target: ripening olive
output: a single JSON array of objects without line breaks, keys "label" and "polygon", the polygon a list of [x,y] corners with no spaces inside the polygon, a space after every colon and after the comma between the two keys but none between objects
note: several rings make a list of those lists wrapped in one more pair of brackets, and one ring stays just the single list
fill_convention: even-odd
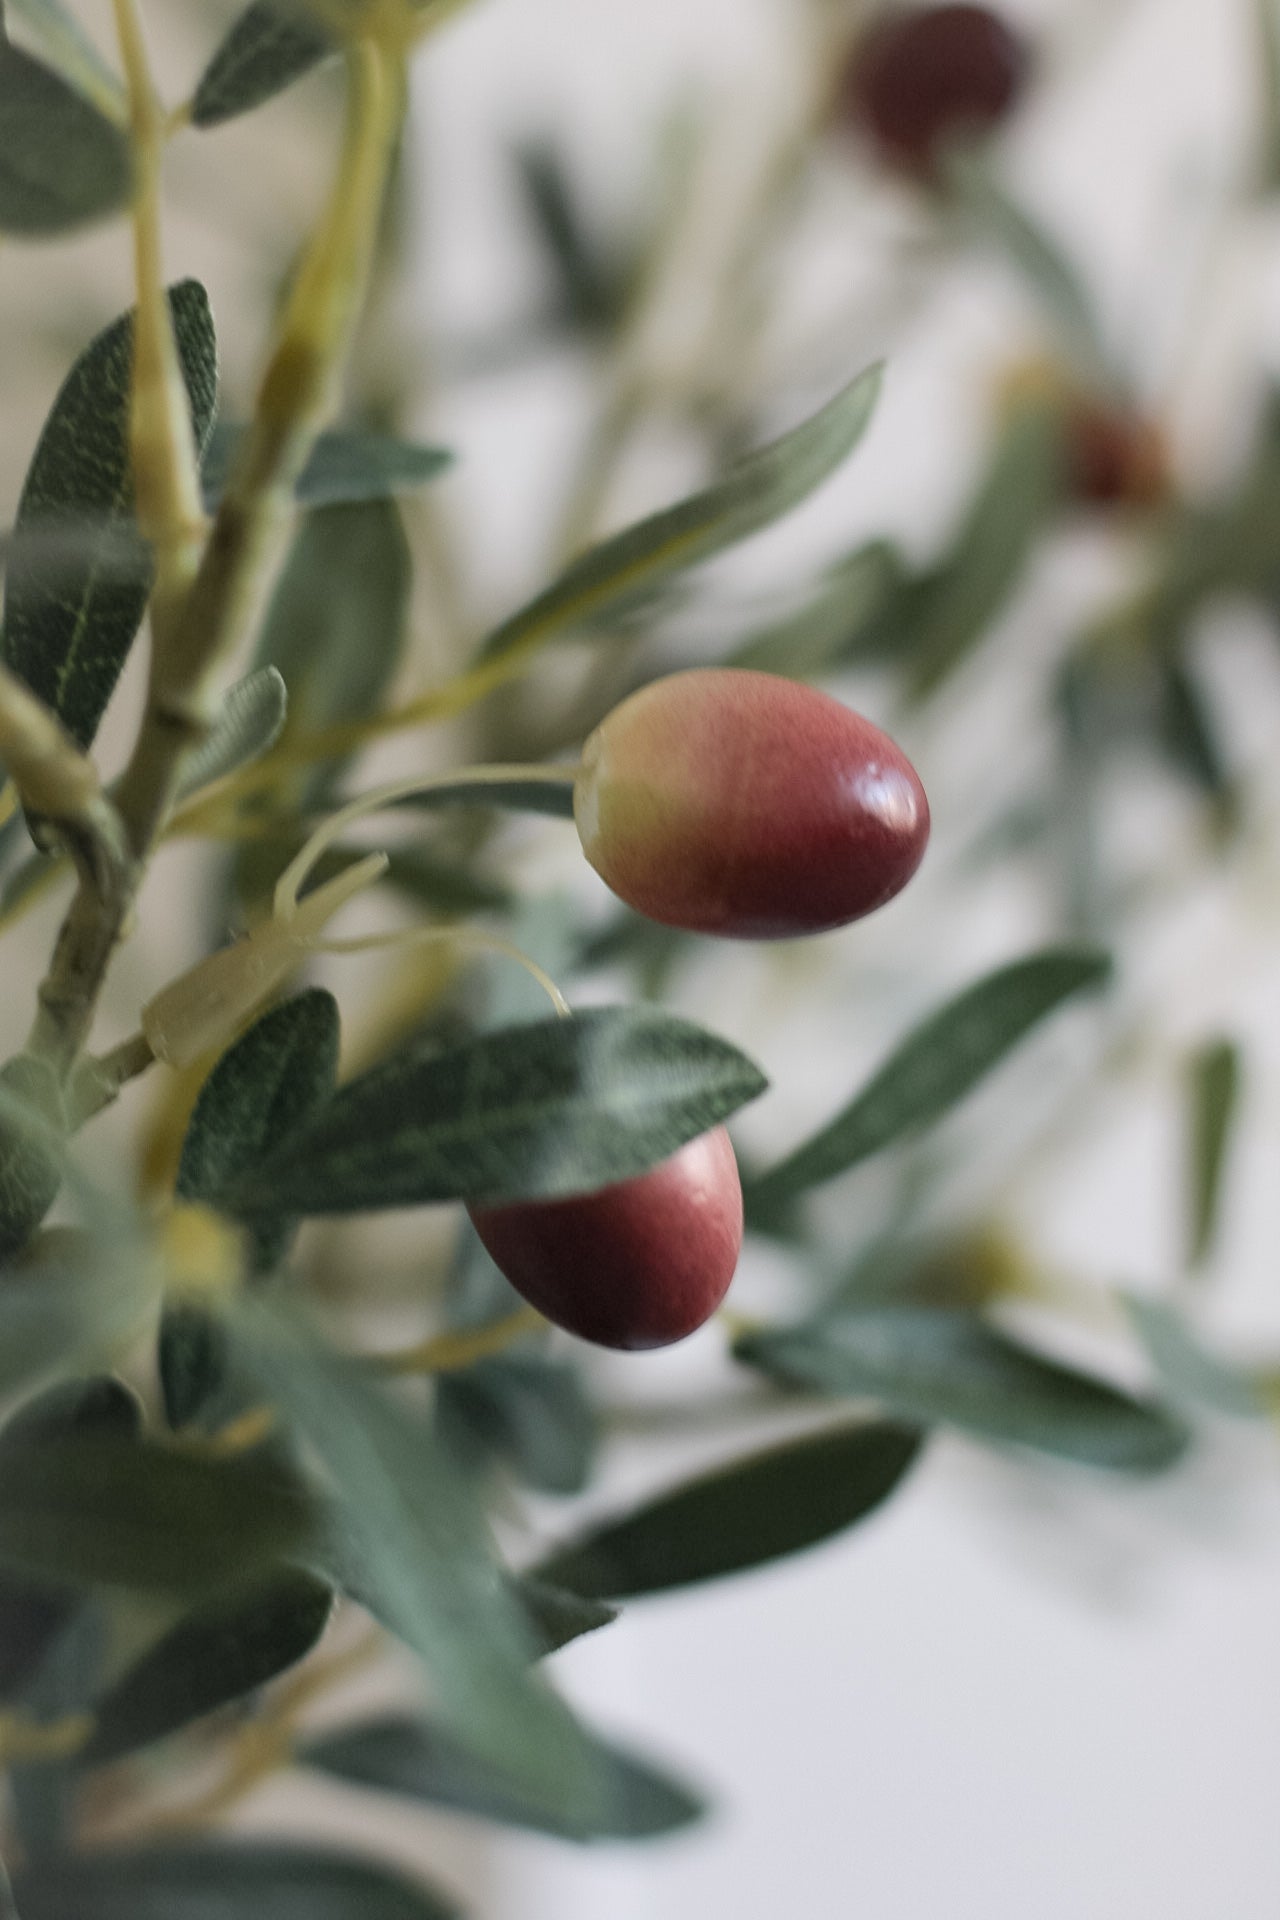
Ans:
[{"label": "ripening olive", "polygon": [[736,1160],[727,1132],[722,1126],[692,1140],[664,1162],[641,1175],[587,1194],[467,1209],[483,1245],[516,1290],[553,1324],[601,1346],[635,1350],[657,1348],[681,1340],[702,1325],[719,1306],[734,1274],[743,1235],[743,1200]]},{"label": "ripening olive", "polygon": [[872,723],[816,689],[762,672],[701,668],[658,680],[620,703],[587,740],[575,789],[575,817],[586,857],[612,890],[647,918],[688,931],[749,939],[783,938],[838,927],[883,905],[908,881],[922,858],[929,832],[929,808],[919,777],[896,745]]},{"label": "ripening olive", "polygon": [[974,4],[944,4],[890,14],[874,22],[857,41],[838,90],[842,119],[866,133],[886,164],[920,177],[932,176],[947,142],[993,129],[1012,111],[1024,88],[1029,65],[1028,49],[1022,37],[992,9]]}]

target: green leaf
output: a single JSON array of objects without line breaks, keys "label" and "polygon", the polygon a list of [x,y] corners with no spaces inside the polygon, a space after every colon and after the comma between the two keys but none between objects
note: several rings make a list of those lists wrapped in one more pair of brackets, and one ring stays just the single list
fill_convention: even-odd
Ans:
[{"label": "green leaf", "polygon": [[[66,1622],[41,1660],[39,1667],[16,1704],[35,1724],[47,1724],[85,1712],[97,1688],[108,1652],[108,1622],[106,1610],[99,1600],[79,1598],[70,1609]],[[67,1850],[72,1845],[78,1813],[78,1776],[71,1756],[16,1765],[9,1776],[10,1801],[21,1853],[28,1860]]]},{"label": "green leaf", "polygon": [[499,1030],[426,1058],[392,1058],[340,1089],[317,1119],[227,1189],[225,1203],[245,1214],[271,1204],[293,1214],[331,1214],[466,1198],[492,1202],[586,1192],[642,1173],[755,1097],[766,1084],[758,1069],[730,1044],[654,1008],[600,1009]]},{"label": "green leaf", "polygon": [[535,1658],[547,1657],[578,1639],[613,1623],[618,1617],[618,1609],[560,1589],[534,1576],[524,1575],[512,1582],[512,1589],[528,1622]]},{"label": "green leaf", "polygon": [[599,1439],[598,1422],[577,1368],[571,1362],[552,1360],[539,1353],[505,1354],[439,1378],[435,1394],[436,1419],[441,1436],[463,1462],[491,1456],[510,1467],[528,1486],[545,1493],[567,1495],[581,1491],[590,1478]]},{"label": "green leaf", "polygon": [[1187,1146],[1189,1209],[1187,1260],[1191,1268],[1202,1266],[1213,1246],[1220,1216],[1225,1172],[1240,1102],[1242,1071],[1241,1053],[1235,1042],[1225,1038],[1209,1041],[1192,1055],[1188,1063],[1189,1124]]},{"label": "green leaf", "polygon": [[[62,1383],[26,1403],[7,1423],[0,1436],[0,1448],[28,1445],[66,1434],[108,1433],[129,1438],[138,1434],[142,1412],[136,1397],[112,1377],[104,1376],[97,1379]],[[80,1602],[64,1589],[34,1584],[6,1575],[0,1582],[0,1701],[9,1701],[38,1671],[51,1647],[67,1627]]]},{"label": "green leaf", "polygon": [[220,1207],[245,1221],[254,1233],[256,1262],[263,1268],[280,1257],[288,1212],[268,1196],[251,1210],[238,1209],[232,1197],[240,1180],[320,1113],[331,1095],[336,1075],[340,1034],[337,1004],[332,995],[321,989],[311,989],[272,1008],[221,1058],[203,1087],[194,1108],[183,1147],[176,1183],[177,1198]]},{"label": "green leaf", "polygon": [[113,213],[127,204],[132,192],[132,158],[127,132],[59,74],[7,40],[0,37],[0,232],[25,237],[57,235]]},{"label": "green leaf", "polygon": [[196,127],[208,129],[264,103],[339,50],[317,15],[302,2],[291,4],[285,0],[255,0],[236,20],[204,70],[193,95],[192,122]]},{"label": "green leaf", "polygon": [[1263,92],[1263,134],[1260,153],[1258,186],[1264,191],[1275,192],[1280,185],[1280,7],[1275,0],[1254,0],[1255,35]]},{"label": "green leaf", "polygon": [[126,1670],[94,1707],[95,1729],[78,1757],[83,1766],[111,1762],[165,1737],[268,1684],[305,1657],[317,1643],[332,1613],[333,1588],[303,1572],[286,1572],[250,1593],[215,1606],[202,1607],[182,1620]]},{"label": "green leaf", "polygon": [[358,1785],[444,1807],[487,1820],[582,1841],[594,1839],[636,1840],[668,1833],[697,1820],[703,1804],[685,1788],[621,1749],[601,1744],[597,1750],[599,1803],[592,1821],[555,1817],[511,1788],[510,1783],[466,1751],[445,1730],[424,1719],[390,1716],[351,1727],[304,1745],[295,1755],[300,1763]]},{"label": "green leaf", "polygon": [[920,700],[933,693],[988,635],[1021,579],[1062,495],[1062,433],[1060,412],[1053,406],[1022,405],[1013,412],[998,441],[987,472],[946,557],[891,604],[886,618],[902,623],[896,639],[891,626],[886,630],[884,654],[904,660],[911,696]]},{"label": "green leaf", "polygon": [[166,1421],[175,1432],[193,1424],[211,1428],[244,1407],[224,1404],[229,1372],[229,1345],[223,1324],[217,1316],[194,1304],[174,1303],[167,1306],[161,1321],[157,1357]]},{"label": "green leaf", "polygon": [[514,157],[530,221],[558,284],[560,310],[569,324],[588,330],[605,327],[617,318],[624,293],[624,275],[605,257],[587,228],[561,153],[552,141],[541,138],[524,141],[517,147]]},{"label": "green leaf", "polygon": [[57,1228],[36,1236],[19,1259],[0,1272],[0,1393],[7,1394],[108,1360],[139,1336],[155,1307],[155,1285],[141,1249],[131,1240],[94,1239]]},{"label": "green leaf", "polygon": [[[302,506],[317,508],[385,499],[400,492],[415,489],[435,479],[452,464],[452,453],[438,447],[407,442],[376,432],[342,429],[320,434],[294,487],[295,497]],[[206,505],[211,511],[222,497],[247,429],[236,425],[219,423],[214,429],[203,458],[201,476]]]},{"label": "green leaf", "polygon": [[965,1311],[904,1307],[842,1312],[820,1317],[792,1328],[749,1335],[735,1343],[735,1356],[775,1379],[819,1391],[874,1400],[898,1417],[920,1423],[953,1425],[987,1440],[1011,1442],[1090,1466],[1130,1472],[1156,1472],[1175,1464],[1187,1447],[1187,1430],[1164,1408],[1131,1397],[1083,1373],[1032,1352]]},{"label": "green leaf", "polygon": [[1110,977],[1111,963],[1104,953],[1054,948],[995,971],[952,1000],[914,1030],[846,1108],[807,1141],[748,1187],[748,1205],[763,1214],[810,1187],[837,1176],[895,1142],[936,1122],[990,1072],[1029,1032],[1075,994],[1099,989]]},{"label": "green leaf", "polygon": [[856,445],[868,425],[878,397],[881,375],[878,366],[861,375],[819,412],[789,434],[740,462],[720,483],[618,533],[573,562],[549,588],[490,634],[479,655],[484,661],[527,652],[552,635],[570,631],[642,587],[701,562],[773,523],[801,502],[835,471]]},{"label": "green leaf", "polygon": [[866,1517],[893,1493],[920,1453],[921,1435],[910,1428],[880,1423],[810,1434],[743,1458],[685,1484],[617,1520],[594,1526],[539,1565],[536,1575],[590,1598],[632,1598],[748,1570],[827,1540]]},{"label": "green leaf", "polygon": [[146,1441],[95,1435],[0,1451],[0,1563],[34,1579],[78,1586],[100,1584],[177,1594],[203,1594],[250,1577],[257,1568],[302,1551],[313,1535],[313,1506],[298,1484],[273,1467],[246,1460],[212,1460]]},{"label": "green leaf", "polygon": [[1266,1395],[1248,1375],[1205,1350],[1180,1314],[1164,1302],[1123,1292],[1121,1301],[1162,1383],[1176,1402],[1205,1408],[1229,1418],[1252,1419],[1266,1417],[1268,1410]]},{"label": "green leaf", "polygon": [[732,652],[726,664],[748,669],[775,672],[801,678],[819,675],[848,658],[857,658],[870,638],[879,636],[894,601],[903,588],[906,570],[900,553],[889,541],[875,540],[859,548],[824,573],[815,591],[796,612],[753,633]]},{"label": "green leaf", "polygon": [[947,182],[978,234],[994,243],[1043,304],[1047,316],[1057,324],[1065,346],[1085,372],[1109,377],[1108,360],[1093,302],[1078,273],[1057,244],[999,182],[993,170],[991,154],[973,146],[951,151],[945,169]]},{"label": "green leaf", "polygon": [[13,1892],[24,1920],[459,1920],[454,1904],[390,1868],[360,1858],[299,1844],[195,1842],[140,1849],[114,1848],[80,1856],[60,1855],[31,1864],[13,1875]]},{"label": "green leaf", "polygon": [[362,1597],[426,1665],[441,1712],[472,1752],[493,1764],[512,1785],[556,1817],[586,1818],[595,1804],[594,1745],[565,1708],[528,1670],[533,1648],[519,1606],[501,1578],[471,1489],[426,1428],[349,1362],[332,1353],[257,1299],[239,1302],[235,1327],[244,1362],[294,1435],[323,1467],[331,1492],[332,1571],[345,1587],[352,1569]]},{"label": "green leaf", "polygon": [[284,679],[274,667],[266,665],[232,684],[223,698],[221,713],[206,741],[184,762],[182,778],[177,797],[179,804],[207,786],[257,759],[274,745],[284,728],[287,708],[287,694]]},{"label": "green leaf", "polygon": [[[89,747],[138,629],[150,593],[152,562],[140,553],[136,569],[123,575],[112,550],[133,516],[128,421],[134,321],[130,313],[99,334],[73,366],[54,403],[27,474],[16,521],[19,535],[85,524],[86,541],[77,564],[66,561],[50,579],[38,558],[38,546],[27,555],[19,538],[8,565],[0,658],[55,712],[81,746]],[[198,444],[203,443],[211,425],[216,395],[216,344],[206,294],[196,281],[185,281],[170,291],[170,306]]]},{"label": "green leaf", "polygon": [[51,66],[107,117],[125,126],[128,118],[127,94],[120,80],[104,60],[75,17],[57,0],[5,0],[5,12],[23,21]]},{"label": "green leaf", "polygon": [[1183,647],[1175,643],[1162,646],[1152,664],[1159,679],[1160,705],[1158,720],[1158,739],[1173,767],[1213,804],[1221,827],[1232,827],[1239,811],[1239,796],[1219,735],[1218,725]]}]

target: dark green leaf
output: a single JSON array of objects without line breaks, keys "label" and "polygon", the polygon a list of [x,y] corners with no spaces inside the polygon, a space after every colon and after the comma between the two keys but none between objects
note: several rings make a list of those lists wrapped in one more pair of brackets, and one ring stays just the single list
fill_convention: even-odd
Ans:
[{"label": "dark green leaf", "polygon": [[537,1567],[538,1576],[591,1598],[630,1598],[744,1571],[824,1541],[868,1516],[894,1491],[918,1456],[922,1436],[910,1428],[884,1424],[859,1426],[807,1435],[734,1462],[730,1466],[681,1486],[619,1519],[596,1526]]},{"label": "dark green leaf", "polygon": [[559,778],[559,769],[548,769],[552,777],[539,777],[532,774],[498,778],[480,777],[461,777],[455,781],[442,782],[422,792],[409,795],[393,805],[412,811],[431,811],[461,806],[498,808],[569,820],[574,816],[574,778],[568,772]]},{"label": "dark green leaf", "polygon": [[[74,1600],[62,1627],[18,1701],[19,1710],[37,1724],[49,1724],[86,1711],[99,1684],[108,1649],[107,1611],[97,1600],[80,1598]],[[28,1860],[64,1851],[71,1842],[77,1813],[78,1777],[72,1757],[16,1765],[10,1776],[10,1797],[22,1855]]]},{"label": "dark green leaf", "polygon": [[441,1436],[462,1461],[490,1456],[509,1466],[528,1486],[551,1495],[580,1492],[589,1479],[599,1438],[598,1423],[577,1368],[570,1362],[553,1360],[537,1353],[502,1355],[440,1378],[435,1392],[436,1418]]},{"label": "dark green leaf", "polygon": [[1052,406],[1023,406],[1013,412],[997,444],[991,464],[947,556],[890,605],[885,621],[901,623],[897,633],[888,625],[882,646],[887,658],[902,657],[913,698],[929,696],[985,639],[1021,579],[1062,493],[1062,432],[1059,412]]},{"label": "dark green leaf", "polygon": [[557,1818],[587,1817],[595,1802],[593,1744],[564,1707],[528,1670],[532,1647],[521,1611],[494,1563],[482,1516],[468,1485],[422,1423],[414,1420],[355,1367],[291,1326],[259,1300],[245,1300],[237,1311],[245,1365],[257,1373],[266,1396],[326,1473],[331,1490],[332,1572],[345,1587],[350,1569],[371,1608],[426,1664],[441,1711],[470,1750],[502,1771],[512,1786]]},{"label": "dark green leaf", "polygon": [[1063,344],[1086,373],[1108,375],[1107,358],[1093,302],[1077,271],[1050,236],[995,178],[990,153],[972,146],[950,154],[946,167],[947,181],[978,233],[998,247],[1041,301],[1048,317],[1058,325]]},{"label": "dark green leaf", "polygon": [[284,728],[287,708],[287,693],[282,675],[269,665],[252,672],[228,688],[218,719],[204,744],[185,760],[177,799],[179,803],[209,785],[257,759],[275,743]]},{"label": "dark green leaf", "polygon": [[[452,464],[452,455],[443,448],[407,442],[376,432],[342,429],[320,434],[294,487],[295,497],[301,505],[314,509],[385,499],[400,492],[415,489],[437,477]],[[246,430],[241,427],[219,423],[214,429],[202,463],[202,484],[207,508],[213,510],[223,494]]]},{"label": "dark green leaf", "polygon": [[776,521],[797,505],[830,476],[856,446],[871,418],[880,388],[880,369],[874,367],[840,392],[824,409],[786,436],[743,460],[717,485],[620,532],[576,560],[548,589],[491,633],[480,654],[484,660],[530,651],[550,635],[568,633],[650,583],[703,561]]},{"label": "dark green leaf", "polygon": [[128,202],[132,189],[132,161],[127,133],[60,75],[8,41],[0,37],[0,232],[22,236],[43,236],[61,233],[116,211]]},{"label": "dark green leaf", "polygon": [[561,154],[551,140],[540,139],[523,142],[516,150],[515,160],[532,224],[558,282],[560,312],[570,324],[589,330],[606,326],[617,316],[623,293],[623,276],[605,256],[588,231]]},{"label": "dark green leaf", "polygon": [[358,1858],[301,1845],[265,1842],[230,1845],[199,1841],[137,1850],[121,1848],[80,1856],[57,1856],[28,1866],[14,1875],[13,1890],[23,1920],[458,1920],[457,1910],[450,1902],[387,1867]]},{"label": "dark green leaf", "polygon": [[426,1058],[391,1059],[340,1089],[318,1118],[226,1191],[225,1203],[246,1214],[268,1205],[293,1213],[338,1213],[466,1198],[491,1202],[589,1191],[643,1172],[756,1096],[766,1084],[758,1069],[731,1045],[690,1024],[654,1009],[618,1007],[506,1028]]},{"label": "dark green leaf", "polygon": [[199,128],[213,127],[267,101],[337,51],[336,43],[304,0],[255,0],[237,19],[203,71],[193,96],[192,121]]},{"label": "dark green leaf", "polygon": [[1268,1410],[1265,1392],[1242,1370],[1233,1367],[1204,1349],[1180,1314],[1163,1302],[1133,1294],[1122,1294],[1122,1302],[1161,1380],[1175,1402],[1208,1409],[1229,1418],[1255,1419],[1265,1417]]},{"label": "dark green leaf", "polygon": [[842,1173],[896,1141],[937,1121],[994,1068],[1031,1030],[1075,994],[1100,988],[1110,978],[1110,961],[1105,955],[1087,950],[1052,949],[996,971],[962,993],[914,1030],[853,1100],[831,1122],[748,1188],[749,1204],[763,1212],[812,1186]]},{"label": "dark green leaf", "polygon": [[965,1312],[904,1307],[840,1312],[789,1329],[746,1336],[735,1344],[736,1357],[787,1383],[876,1401],[898,1416],[918,1423],[955,1425],[985,1439],[1012,1442],[1091,1466],[1131,1472],[1159,1471],[1175,1463],[1187,1446],[1187,1430],[1164,1408],[1129,1397],[1107,1384],[1025,1349],[974,1315]]},{"label": "dark green leaf", "polygon": [[50,65],[108,118],[125,125],[129,113],[125,89],[74,16],[59,0],[5,0],[5,12],[22,20]]},{"label": "dark green leaf", "polygon": [[230,1365],[230,1348],[221,1319],[194,1304],[171,1303],[163,1313],[158,1344],[158,1363],[166,1420],[175,1431],[192,1424],[216,1425],[224,1413],[230,1417],[236,1408],[224,1404]]},{"label": "dark green leaf", "polygon": [[1188,1174],[1189,1210],[1187,1259],[1191,1267],[1201,1266],[1212,1248],[1220,1215],[1224,1176],[1242,1088],[1240,1050],[1232,1040],[1220,1039],[1207,1043],[1193,1054],[1188,1064],[1189,1122],[1188,1149]]},{"label": "dark green leaf", "polygon": [[313,1509],[300,1487],[276,1469],[247,1460],[212,1460],[151,1443],[106,1435],[0,1450],[0,1563],[34,1579],[73,1585],[103,1584],[171,1593],[203,1593],[247,1579],[257,1568],[303,1550],[313,1531]]},{"label": "dark green leaf", "polygon": [[[82,747],[90,744],[142,619],[151,585],[151,561],[141,556],[134,572],[123,574],[116,564],[99,567],[99,537],[109,550],[131,521],[132,501],[128,425],[133,326],[130,313],[100,334],[74,364],[55,401],[28,471],[16,518],[18,535],[86,523],[89,535],[77,565],[66,562],[51,580],[35,551],[26,556],[20,538],[8,562],[1,658],[57,715]],[[170,291],[170,303],[180,360],[190,399],[196,441],[202,445],[211,425],[216,395],[216,345],[207,297],[197,282],[187,280]]]},{"label": "dark green leaf", "polygon": [[1266,191],[1275,192],[1280,186],[1280,7],[1275,0],[1253,0],[1260,73],[1264,93],[1263,108],[1263,127],[1258,184]]},{"label": "dark green leaf", "polygon": [[[9,1420],[0,1436],[0,1448],[36,1444],[60,1435],[99,1432],[131,1437],[139,1431],[142,1413],[136,1397],[115,1379],[105,1375],[99,1379],[64,1382],[29,1401]],[[0,1583],[0,1700],[8,1700],[31,1679],[56,1639],[65,1631],[80,1601],[65,1589],[42,1587],[7,1575]]]},{"label": "dark green leaf", "polygon": [[618,1609],[562,1590],[534,1576],[525,1575],[513,1582],[513,1591],[529,1624],[535,1657],[546,1657],[586,1635],[613,1623],[618,1617]]},{"label": "dark green leaf", "polygon": [[257,1236],[256,1257],[260,1266],[271,1264],[266,1255],[280,1256],[281,1224],[288,1213],[268,1197],[248,1212],[236,1208],[231,1198],[239,1181],[322,1110],[333,1089],[338,1062],[339,1018],[334,996],[321,989],[311,989],[269,1010],[220,1060],[203,1087],[191,1117],[178,1170],[176,1189],[179,1199],[225,1208],[245,1220]]},{"label": "dark green leaf", "polygon": [[467,1752],[445,1730],[424,1719],[390,1717],[348,1728],[303,1746],[296,1756],[301,1763],[361,1786],[454,1809],[487,1820],[579,1840],[649,1838],[686,1826],[701,1815],[703,1805],[687,1789],[621,1750],[601,1744],[597,1749],[599,1802],[592,1822],[550,1816],[539,1805],[514,1791],[508,1781]]},{"label": "dark green leaf", "polygon": [[1196,675],[1182,648],[1177,645],[1162,647],[1155,663],[1161,694],[1159,722],[1160,742],[1175,769],[1214,804],[1223,827],[1233,825],[1240,799],[1220,740],[1218,726]]},{"label": "dark green leaf", "polygon": [[83,1765],[95,1765],[119,1759],[268,1684],[311,1652],[324,1630],[332,1608],[333,1589],[304,1572],[286,1572],[251,1593],[189,1614],[134,1663],[94,1706],[95,1730],[78,1757]]}]

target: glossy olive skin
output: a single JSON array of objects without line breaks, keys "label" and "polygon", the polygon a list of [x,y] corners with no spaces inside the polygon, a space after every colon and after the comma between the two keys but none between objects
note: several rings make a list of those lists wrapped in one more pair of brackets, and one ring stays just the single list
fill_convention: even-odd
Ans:
[{"label": "glossy olive skin", "polygon": [[990,131],[1010,114],[1024,90],[1030,64],[1027,44],[998,14],[981,5],[947,4],[892,14],[872,24],[856,45],[840,87],[841,117],[866,132],[886,164],[919,176],[933,175],[948,141]]},{"label": "glossy olive skin", "polygon": [[743,1235],[743,1200],[737,1164],[727,1132],[722,1127],[698,1137],[646,1174],[588,1194],[468,1210],[482,1243],[515,1289],[551,1322],[585,1340],[614,1349],[643,1350],[673,1344],[702,1326],[721,1303],[735,1272]]},{"label": "glossy olive skin", "polygon": [[612,890],[647,918],[688,931],[741,939],[789,938],[842,926],[885,904],[908,881],[922,858],[929,832],[929,807],[919,777],[896,745],[869,721],[816,689],[772,675],[739,669],[702,669],[676,674],[645,687],[615,708],[587,740],[575,792],[575,817],[586,857]]}]

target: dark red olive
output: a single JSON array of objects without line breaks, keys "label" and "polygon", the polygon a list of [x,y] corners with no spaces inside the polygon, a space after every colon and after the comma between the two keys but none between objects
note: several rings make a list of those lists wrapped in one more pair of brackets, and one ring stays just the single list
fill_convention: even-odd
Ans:
[{"label": "dark red olive", "polygon": [[743,1235],[743,1202],[737,1163],[724,1127],[695,1138],[667,1160],[640,1176],[579,1196],[467,1209],[483,1245],[516,1290],[552,1323],[597,1345],[632,1350],[656,1348],[681,1340],[706,1322],[722,1301],[735,1271]]},{"label": "dark red olive", "polygon": [[873,23],[857,42],[839,88],[841,116],[868,134],[885,163],[920,176],[931,176],[948,142],[992,130],[1010,114],[1023,92],[1030,64],[1027,43],[1006,21],[986,6],[950,3],[891,13]]},{"label": "dark red olive", "polygon": [[1065,447],[1068,489],[1074,500],[1096,506],[1153,506],[1168,498],[1170,487],[1168,449],[1158,426],[1140,415],[1078,395],[1068,405],[1065,423]]},{"label": "dark red olive", "polygon": [[740,938],[784,938],[838,927],[883,905],[908,881],[922,858],[929,832],[929,808],[918,775],[896,745],[871,722],[814,688],[769,674],[737,669],[704,669],[675,674],[643,688],[612,711],[586,742],[575,792],[575,816],[586,857],[613,891],[647,918],[688,931]]}]

